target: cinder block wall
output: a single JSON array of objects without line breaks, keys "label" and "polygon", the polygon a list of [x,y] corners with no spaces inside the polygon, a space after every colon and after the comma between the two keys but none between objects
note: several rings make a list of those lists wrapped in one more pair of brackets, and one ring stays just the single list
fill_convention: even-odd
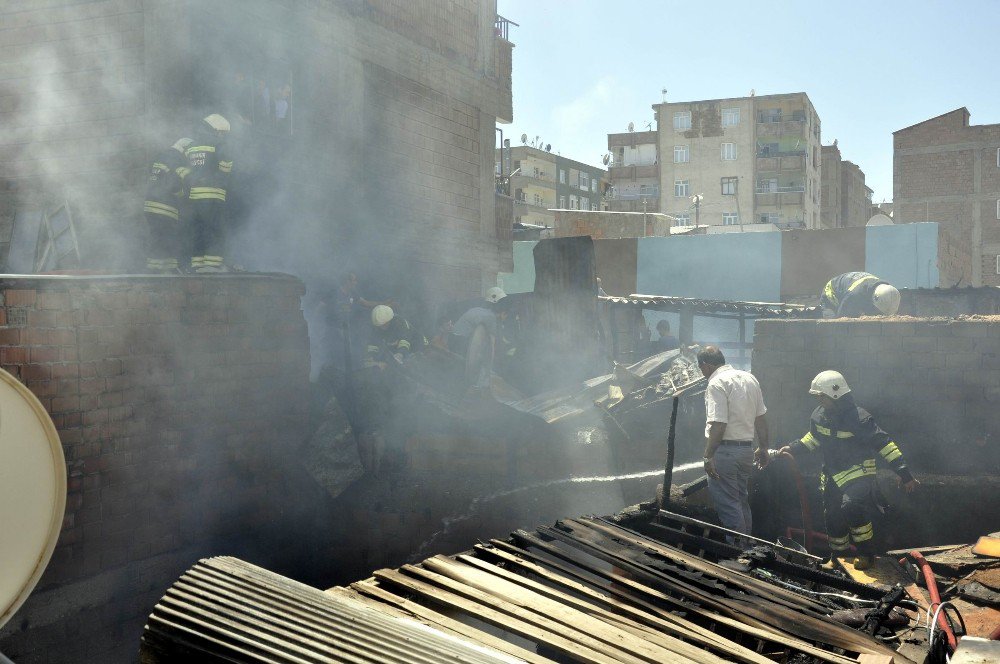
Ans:
[{"label": "cinder block wall", "polygon": [[789,440],[804,433],[816,401],[807,392],[811,379],[821,370],[836,369],[845,375],[858,404],[870,411],[883,428],[893,435],[916,469],[931,473],[997,472],[1000,468],[1000,446],[996,439],[997,410],[1000,405],[1000,316],[962,319],[844,319],[819,321],[773,320],[760,321],[755,325],[753,371],[762,384],[776,441]]},{"label": "cinder block wall", "polygon": [[55,422],[66,456],[69,491],[64,525],[52,561],[33,595],[0,634],[0,651],[19,662],[134,662],[144,618],[169,584],[197,558],[236,550],[276,565],[281,559],[279,528],[290,496],[302,491],[286,468],[303,436],[307,420],[308,340],[300,303],[304,285],[292,277],[215,275],[205,277],[49,277],[0,279],[0,365],[23,382],[38,397]]}]

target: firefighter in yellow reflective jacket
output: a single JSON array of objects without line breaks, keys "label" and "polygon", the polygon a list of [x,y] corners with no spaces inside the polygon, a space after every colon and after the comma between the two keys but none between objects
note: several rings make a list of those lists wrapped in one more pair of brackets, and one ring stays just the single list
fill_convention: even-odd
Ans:
[{"label": "firefighter in yellow reflective jacket", "polygon": [[171,147],[155,157],[149,172],[144,207],[144,214],[148,228],[148,237],[146,247],[146,267],[149,272],[174,273],[178,271],[178,257],[182,254],[180,203],[185,197],[185,179],[190,171],[184,151],[193,143],[191,138],[182,138]]},{"label": "firefighter in yellow reflective jacket", "polygon": [[901,452],[887,433],[880,428],[868,412],[855,404],[851,391],[842,375],[835,371],[825,371],[816,375],[808,391],[821,402],[811,416],[810,429],[802,438],[778,451],[796,456],[802,452],[822,451],[824,464],[821,478],[827,529],[832,558],[823,566],[831,570],[853,541],[859,555],[855,568],[864,570],[870,567],[875,551],[872,517],[877,510],[876,458],[881,457],[898,476],[901,487],[908,493],[920,485],[907,468]]},{"label": "firefighter in yellow reflective jacket", "polygon": [[840,274],[827,282],[820,299],[820,304],[824,311],[825,317],[855,317],[865,315],[895,315],[899,309],[901,297],[898,290],[887,282],[872,274],[865,272],[857,271]]},{"label": "firefighter in yellow reflective jacket", "polygon": [[412,353],[423,350],[428,342],[423,336],[416,332],[404,318],[395,315],[391,307],[384,305],[377,305],[372,310],[372,331],[367,345],[364,365],[368,368],[376,367],[382,369],[387,367],[390,360],[401,363]]},{"label": "firefighter in yellow reflective jacket", "polygon": [[233,163],[226,150],[226,141],[231,125],[222,115],[212,114],[203,119],[193,144],[187,148],[186,153],[191,171],[190,176],[189,198],[191,205],[191,224],[194,237],[192,251],[191,268],[197,273],[228,272],[223,261],[223,253],[225,242],[224,210],[226,199],[226,189]]}]

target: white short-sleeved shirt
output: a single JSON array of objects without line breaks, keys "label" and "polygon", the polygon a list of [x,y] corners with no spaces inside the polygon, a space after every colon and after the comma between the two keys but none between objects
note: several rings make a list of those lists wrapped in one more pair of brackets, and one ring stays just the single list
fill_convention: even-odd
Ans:
[{"label": "white short-sleeved shirt", "polygon": [[766,409],[758,381],[751,373],[735,369],[729,365],[722,365],[710,377],[705,394],[706,414],[706,423],[705,436],[709,436],[710,422],[721,422],[727,425],[723,436],[724,440],[753,440],[755,436],[754,422],[756,417],[766,414]]}]

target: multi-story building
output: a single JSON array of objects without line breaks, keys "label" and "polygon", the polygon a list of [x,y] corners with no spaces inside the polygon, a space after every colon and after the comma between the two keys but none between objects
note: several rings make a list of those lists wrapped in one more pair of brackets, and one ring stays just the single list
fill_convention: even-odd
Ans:
[{"label": "multi-story building", "polygon": [[527,145],[523,145],[497,150],[496,169],[498,175],[509,174],[510,192],[514,199],[514,217],[516,222],[553,227],[555,222],[554,209],[599,210],[606,174],[604,169],[566,158],[550,151]]},{"label": "multi-story building", "polygon": [[659,151],[656,131],[631,132],[608,135],[608,147],[611,157],[611,166],[609,170],[609,179],[610,187],[605,199],[609,210],[617,212],[657,212],[660,208]]},{"label": "multi-story building", "polygon": [[772,223],[781,228],[817,228],[820,224],[820,120],[806,93],[787,94],[656,104],[659,187],[659,210],[675,217],[678,225],[738,225],[756,223]]},{"label": "multi-story building", "polygon": [[894,132],[893,195],[894,223],[937,221],[952,229],[957,243],[970,249],[973,256],[971,271],[965,284],[1000,286],[1000,124],[969,125],[970,112],[964,107]]},{"label": "multi-story building", "polygon": [[831,145],[822,147],[821,180],[821,228],[835,228],[864,226],[873,214],[872,195],[874,191],[865,184],[865,175],[859,166],[848,160],[843,160],[837,142]]}]

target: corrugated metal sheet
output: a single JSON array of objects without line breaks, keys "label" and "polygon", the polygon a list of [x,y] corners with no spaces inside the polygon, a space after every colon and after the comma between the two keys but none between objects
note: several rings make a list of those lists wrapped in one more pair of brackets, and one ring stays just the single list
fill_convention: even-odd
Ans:
[{"label": "corrugated metal sheet", "polygon": [[710,300],[694,298],[633,294],[627,297],[610,296],[598,298],[602,301],[617,304],[640,306],[645,308],[676,312],[686,309],[705,314],[730,314],[761,318],[820,318],[823,310],[817,306],[808,306],[786,303],[774,303]]}]

